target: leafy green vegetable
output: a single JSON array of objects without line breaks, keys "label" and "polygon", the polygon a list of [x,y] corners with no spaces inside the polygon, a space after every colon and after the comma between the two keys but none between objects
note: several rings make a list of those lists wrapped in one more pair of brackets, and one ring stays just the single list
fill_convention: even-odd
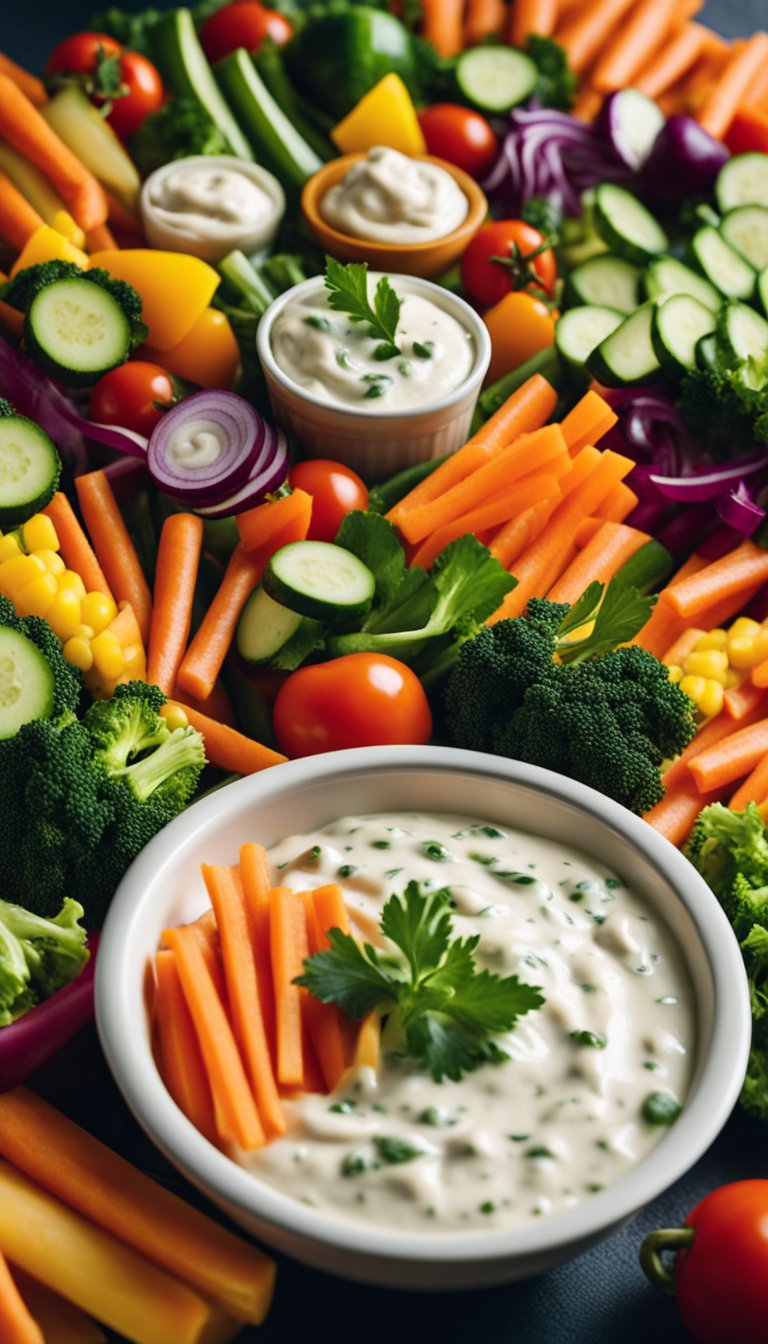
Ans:
[{"label": "leafy green vegetable", "polygon": [[133,159],[142,177],[146,177],[156,169],[169,161],[195,155],[229,155],[233,152],[226,138],[206,109],[195,97],[180,96],[165,104],[155,112],[149,114],[131,138],[129,148]]},{"label": "leafy green vegetable", "polygon": [[86,930],[79,922],[84,913],[82,905],[66,897],[55,919],[42,918],[15,904],[0,899],[0,1027],[7,1025],[74,979],[89,959]]},{"label": "leafy green vegetable", "polygon": [[768,353],[762,361],[752,357],[734,361],[728,368],[721,350],[718,367],[694,370],[682,379],[679,410],[687,426],[706,448],[719,458],[737,457],[753,448],[756,443],[768,443]]},{"label": "leafy green vegetable", "polygon": [[431,1073],[438,1083],[446,1077],[455,1080],[484,1063],[500,1064],[508,1058],[493,1036],[510,1031],[519,1017],[544,1003],[538,988],[521,982],[514,975],[503,979],[475,965],[474,955],[480,937],[452,938],[449,895],[446,891],[422,892],[417,882],[411,881],[402,896],[394,895],[383,906],[381,932],[394,948],[382,953],[369,944],[361,945],[337,928],[327,933],[332,946],[304,961],[304,974],[296,980],[324,1003],[335,1003],[356,1020],[376,1009],[387,1016],[387,1038]]},{"label": "leafy green vegetable", "polygon": [[567,51],[552,39],[538,34],[531,34],[526,41],[525,52],[537,67],[539,77],[536,88],[536,95],[543,106],[569,111],[573,105],[578,85],[578,78],[569,65]]},{"label": "leafy green vegetable", "polygon": [[161,11],[153,7],[148,7],[138,12],[130,12],[114,6],[92,16],[87,25],[87,30],[111,36],[124,45],[153,59],[152,28],[162,15]]},{"label": "leafy green vegetable", "polygon": [[370,330],[369,334],[383,343],[374,351],[374,357],[384,361],[401,353],[396,343],[396,333],[401,304],[387,276],[382,276],[376,286],[373,304],[369,300],[367,282],[368,264],[351,262],[345,265],[327,255],[325,266],[325,284],[328,291],[328,303],[332,310],[346,314],[353,323],[368,322]]}]

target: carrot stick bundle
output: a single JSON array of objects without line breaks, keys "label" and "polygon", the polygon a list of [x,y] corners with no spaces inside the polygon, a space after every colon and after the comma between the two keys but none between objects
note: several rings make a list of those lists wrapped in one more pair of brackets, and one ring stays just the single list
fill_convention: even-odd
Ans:
[{"label": "carrot stick bundle", "polygon": [[466,513],[438,528],[425,537],[411,558],[411,564],[429,568],[440,553],[450,542],[467,533],[476,534],[486,528],[499,526],[505,521],[542,501],[552,500],[556,502],[560,497],[558,482],[555,476],[544,473],[536,473],[522,479],[509,489],[490,496],[487,503],[472,508]]},{"label": "carrot stick bundle", "polygon": [[14,82],[34,106],[39,107],[48,101],[48,96],[43,82],[4,54],[0,52],[0,72]]},{"label": "carrot stick bundle", "polygon": [[212,1143],[217,1142],[212,1096],[192,1017],[185,998],[173,951],[161,949],[155,957],[155,991],[154,1018],[162,1076],[175,1102],[195,1127]]},{"label": "carrot stick bundle", "polygon": [[0,1250],[0,1337],[5,1344],[45,1344],[43,1333],[29,1311],[11,1274],[4,1256]]},{"label": "carrot stick bundle", "polygon": [[550,36],[553,32],[556,24],[558,11],[558,0],[513,0],[508,36],[510,43],[515,46],[523,47],[531,34]]},{"label": "carrot stick bundle", "polygon": [[751,84],[762,71],[768,59],[768,33],[759,32],[752,35],[740,50],[735,51],[726,65],[711,91],[697,111],[696,116],[701,126],[716,138],[722,138],[728,130],[729,125],[741,102],[746,100],[746,94]]},{"label": "carrot stick bundle", "polygon": [[560,603],[574,603],[592,580],[607,584],[626,561],[650,539],[648,534],[619,523],[605,522],[590,542],[582,549],[546,595],[548,600]]},{"label": "carrot stick bundle", "polygon": [[632,83],[635,77],[662,46],[674,21],[676,9],[675,0],[639,0],[624,23],[607,36],[607,43],[590,77],[593,87],[605,92],[623,88]]},{"label": "carrot stick bundle", "polygon": [[543,501],[524,511],[498,529],[488,543],[491,553],[505,568],[509,569],[522,551],[533,542],[543,529],[557,504],[557,499]]},{"label": "carrot stick bundle", "polygon": [[587,0],[568,11],[562,24],[555,28],[555,41],[566,50],[571,68],[578,74],[583,74],[593,63],[606,41],[606,35],[618,28],[635,0]]},{"label": "carrot stick bundle", "polygon": [[66,203],[77,224],[86,232],[107,220],[107,202],[103,191],[96,179],[48,125],[36,107],[12,79],[0,72],[0,135],[43,173]]},{"label": "carrot stick bundle", "polygon": [[163,524],[159,541],[154,596],[147,654],[147,679],[157,685],[170,697],[174,693],[178,670],[186,649],[191,624],[193,603],[203,539],[203,521],[197,514],[177,513],[168,516]]},{"label": "carrot stick bundle", "polygon": [[648,62],[634,79],[634,87],[654,99],[667,92],[692,69],[703,50],[706,29],[700,24],[689,22],[667,41]]},{"label": "carrot stick bundle", "polygon": [[464,0],[422,0],[421,6],[422,18],[422,36],[432,43],[441,57],[448,58],[460,53],[463,46],[463,26]]},{"label": "carrot stick bundle", "polygon": [[79,574],[87,591],[96,591],[112,597],[112,592],[94,551],[65,494],[58,491],[43,511],[51,520],[55,528],[60,545],[60,553],[69,569]]},{"label": "carrot stick bundle", "polygon": [[668,604],[678,616],[690,619],[726,599],[743,597],[749,588],[768,581],[768,553],[751,540],[745,540],[733,550],[685,579],[666,588],[661,595],[661,600]]},{"label": "carrot stick bundle", "polygon": [[108,478],[101,469],[77,477],[75,483],[81,511],[97,557],[117,601],[128,601],[133,609],[145,647],[149,637],[152,597],[132,540],[124,521]]},{"label": "carrot stick bundle", "polygon": [[744,719],[747,714],[762,703],[765,698],[765,689],[746,678],[735,686],[726,688],[723,699],[723,707],[727,715],[732,719],[738,722]]}]

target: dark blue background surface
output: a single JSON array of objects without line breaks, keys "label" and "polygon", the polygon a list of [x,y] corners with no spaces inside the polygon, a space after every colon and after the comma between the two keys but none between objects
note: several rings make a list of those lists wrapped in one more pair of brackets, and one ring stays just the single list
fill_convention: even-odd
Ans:
[{"label": "dark blue background surface", "polygon": [[[636,1257],[642,1237],[652,1228],[677,1225],[692,1206],[710,1190],[728,1181],[768,1175],[768,1126],[736,1112],[716,1143],[687,1176],[634,1218],[624,1229],[584,1256],[555,1271],[522,1284],[481,1292],[434,1296],[403,1294],[350,1285],[287,1262],[281,1265],[275,1307],[265,1327],[242,1333],[241,1344],[336,1344],[358,1339],[364,1344],[547,1344],[684,1344],[690,1338],[679,1322],[674,1302],[657,1295],[645,1282]],[[154,1175],[194,1199],[133,1124],[108,1077],[92,1033],[86,1032],[69,1048],[53,1073],[49,1070],[34,1083],[51,1098]],[[61,0],[57,3],[0,0],[0,48],[33,70],[39,70],[54,43],[82,25],[103,0]],[[709,0],[699,18],[728,36],[743,35],[768,24],[768,0]],[[124,0],[126,8],[141,8]]]}]

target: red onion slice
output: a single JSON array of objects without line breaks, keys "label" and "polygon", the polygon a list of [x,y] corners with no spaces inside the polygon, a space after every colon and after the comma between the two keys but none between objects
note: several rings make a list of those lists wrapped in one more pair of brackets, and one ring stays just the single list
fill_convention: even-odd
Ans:
[{"label": "red onion slice", "polygon": [[754,458],[738,460],[726,466],[712,467],[702,473],[683,477],[669,477],[653,474],[648,478],[665,498],[682,503],[699,503],[719,498],[730,486],[737,486],[743,477],[768,468],[768,458],[764,453]]},{"label": "red onion slice", "polygon": [[270,461],[256,474],[252,475],[238,492],[210,507],[199,507],[195,510],[204,518],[215,519],[226,517],[261,503],[268,494],[279,487],[284,481],[288,471],[288,445],[284,432],[278,429],[274,433],[274,447]]},{"label": "red onion slice", "polygon": [[186,502],[205,507],[231,496],[252,475],[265,455],[267,424],[255,409],[242,397],[227,391],[204,389],[184,399],[166,413],[153,430],[147,450],[147,464],[154,483],[169,495],[184,496]]}]

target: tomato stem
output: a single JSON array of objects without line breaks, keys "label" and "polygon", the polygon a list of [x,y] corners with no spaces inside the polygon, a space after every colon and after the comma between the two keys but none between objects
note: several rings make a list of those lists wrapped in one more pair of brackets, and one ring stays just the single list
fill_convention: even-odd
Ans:
[{"label": "tomato stem", "polygon": [[665,1265],[662,1258],[663,1253],[674,1253],[691,1246],[695,1235],[694,1228],[679,1227],[670,1229],[659,1229],[648,1234],[642,1243],[639,1256],[641,1268],[653,1287],[667,1295],[675,1296],[675,1281],[674,1272]]}]

